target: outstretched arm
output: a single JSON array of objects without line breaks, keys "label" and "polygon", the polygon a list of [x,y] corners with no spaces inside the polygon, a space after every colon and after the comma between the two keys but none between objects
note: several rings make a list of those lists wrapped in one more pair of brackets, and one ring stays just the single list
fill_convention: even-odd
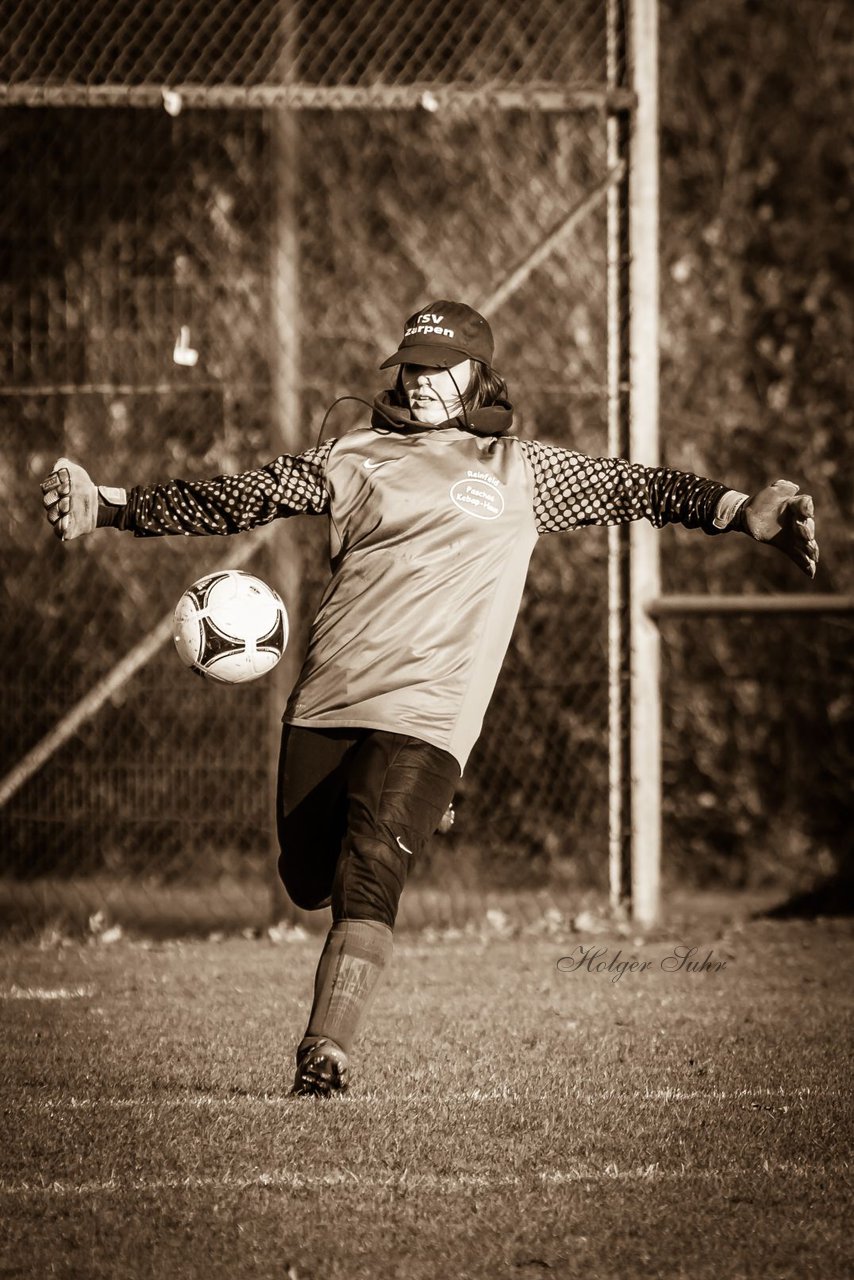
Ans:
[{"label": "outstretched arm", "polygon": [[644,517],[657,527],[676,522],[690,528],[700,528],[711,535],[735,528],[760,541],[768,542],[789,556],[808,575],[814,578],[818,557],[812,500],[807,494],[796,497],[797,485],[781,480],[750,497],[713,480],[667,468],[649,468],[617,458],[597,458],[533,441],[521,442],[533,472],[535,515],[539,532],[562,531],[588,525],[624,524]]},{"label": "outstretched arm", "polygon": [[282,455],[258,470],[201,481],[174,480],[162,485],[125,490],[96,485],[80,465],[61,457],[42,485],[43,500],[49,522],[58,538],[68,541],[101,527],[110,526],[131,531],[138,536],[229,534],[251,529],[281,517],[300,513],[321,514],[328,510],[329,496],[325,481],[325,464],[334,441],[328,441],[319,447],[294,456]]}]

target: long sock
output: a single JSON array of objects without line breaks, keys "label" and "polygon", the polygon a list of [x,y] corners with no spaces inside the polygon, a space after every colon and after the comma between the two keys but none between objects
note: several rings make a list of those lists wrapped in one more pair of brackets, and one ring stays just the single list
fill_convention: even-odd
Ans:
[{"label": "long sock", "polygon": [[336,1042],[345,1052],[349,1051],[376,985],[391,955],[393,940],[392,930],[386,925],[372,920],[342,920],[333,924],[327,937],[316,971],[313,1006],[300,1051],[317,1038],[326,1037]]}]

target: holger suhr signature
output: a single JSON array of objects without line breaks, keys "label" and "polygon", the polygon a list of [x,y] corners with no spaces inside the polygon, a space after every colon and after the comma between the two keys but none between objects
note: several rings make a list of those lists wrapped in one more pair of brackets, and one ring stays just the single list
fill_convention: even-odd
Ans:
[{"label": "holger suhr signature", "polygon": [[644,973],[656,968],[668,973],[682,972],[691,974],[720,972],[727,967],[727,958],[716,958],[713,948],[701,956],[700,949],[695,946],[679,945],[672,947],[668,954],[657,960],[640,960],[634,955],[624,959],[621,948],[612,954],[607,947],[578,944],[570,955],[561,957],[557,962],[558,971],[570,973],[584,972],[607,975],[614,984],[627,973]]}]

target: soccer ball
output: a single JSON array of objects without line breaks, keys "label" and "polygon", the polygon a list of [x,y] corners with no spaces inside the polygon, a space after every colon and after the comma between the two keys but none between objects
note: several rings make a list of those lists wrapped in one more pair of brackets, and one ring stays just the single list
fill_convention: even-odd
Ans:
[{"label": "soccer ball", "polygon": [[241,570],[223,570],[201,578],[185,591],[174,610],[173,636],[180,659],[196,673],[210,680],[228,683],[241,683],[251,681],[272,670],[282,657],[288,641],[288,618],[284,604],[278,593],[260,579]]}]

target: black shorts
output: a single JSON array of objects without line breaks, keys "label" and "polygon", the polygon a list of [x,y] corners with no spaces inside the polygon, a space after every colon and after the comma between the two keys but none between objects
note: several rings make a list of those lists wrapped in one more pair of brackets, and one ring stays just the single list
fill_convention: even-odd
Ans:
[{"label": "black shorts", "polygon": [[280,851],[279,874],[291,899],[301,908],[314,909],[332,904],[333,919],[375,919],[392,927],[410,863],[422,853],[450,803],[460,776],[460,766],[450,753],[408,735],[368,729],[317,729],[284,725],[279,763],[277,817]]}]

